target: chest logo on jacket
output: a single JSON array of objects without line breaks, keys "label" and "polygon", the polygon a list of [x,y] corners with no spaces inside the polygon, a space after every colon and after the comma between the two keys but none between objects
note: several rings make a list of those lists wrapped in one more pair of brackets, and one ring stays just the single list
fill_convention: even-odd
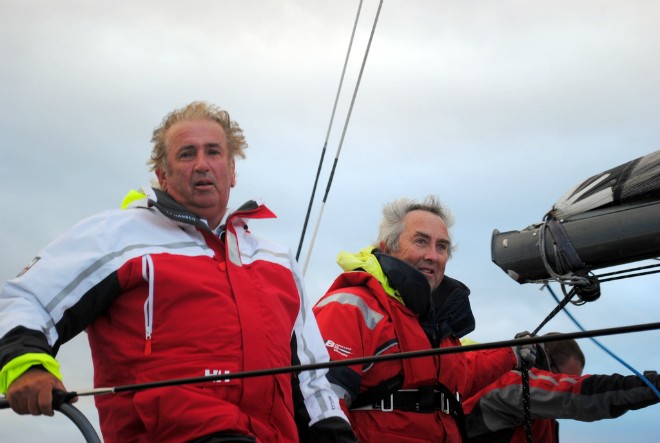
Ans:
[{"label": "chest logo on jacket", "polygon": [[331,340],[327,340],[325,344],[327,348],[334,350],[337,353],[345,357],[349,356],[353,353],[352,348],[351,348],[347,346],[341,345]]},{"label": "chest logo on jacket", "polygon": [[[230,374],[231,372],[230,370],[226,369],[205,369],[205,374],[204,374],[206,377],[213,376]],[[216,379],[218,380],[214,380],[214,382],[219,383],[227,383],[232,381],[232,379]]]}]

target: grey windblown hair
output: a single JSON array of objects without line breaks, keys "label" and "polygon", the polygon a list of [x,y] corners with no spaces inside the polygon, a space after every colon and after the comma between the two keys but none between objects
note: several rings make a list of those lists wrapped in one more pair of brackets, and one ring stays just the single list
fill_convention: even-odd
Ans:
[{"label": "grey windblown hair", "polygon": [[[440,217],[445,223],[448,229],[454,224],[454,218],[449,208],[440,203],[439,198],[433,195],[428,195],[422,201],[406,198],[401,198],[392,202],[385,204],[382,213],[382,219],[379,227],[377,244],[384,244],[386,249],[394,252],[398,252],[399,239],[404,227],[404,218],[409,212],[417,210],[427,211]],[[451,257],[453,247],[450,236],[449,256]]]}]

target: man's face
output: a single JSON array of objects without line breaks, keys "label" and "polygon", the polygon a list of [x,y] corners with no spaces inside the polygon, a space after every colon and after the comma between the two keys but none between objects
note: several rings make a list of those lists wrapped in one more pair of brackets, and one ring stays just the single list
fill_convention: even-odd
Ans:
[{"label": "man's face", "polygon": [[552,372],[557,372],[565,374],[577,376],[581,376],[584,369],[580,361],[575,357],[571,356],[564,362],[560,365],[553,365],[557,370]]},{"label": "man's face", "polygon": [[235,185],[234,159],[229,155],[226,135],[221,125],[214,121],[202,119],[202,120],[183,121],[176,123],[168,129],[165,138],[167,151],[166,155],[167,171],[157,167],[155,171],[162,189],[167,192],[180,204],[199,217],[207,220],[211,228],[215,228],[220,222],[226,211],[231,187]]},{"label": "man's face", "polygon": [[428,211],[416,210],[408,213],[404,219],[404,228],[399,240],[399,252],[385,251],[395,257],[406,262],[424,274],[429,281],[432,291],[438,288],[444,276],[445,266],[449,257],[450,240],[447,227],[442,218]]}]

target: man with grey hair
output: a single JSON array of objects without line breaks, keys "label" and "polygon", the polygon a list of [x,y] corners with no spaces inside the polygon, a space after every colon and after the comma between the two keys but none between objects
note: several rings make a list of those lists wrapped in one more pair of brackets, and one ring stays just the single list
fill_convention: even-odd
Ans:
[{"label": "man with grey hair", "polygon": [[[53,415],[52,390],[65,390],[55,356],[59,347],[85,329],[88,334],[94,366],[94,387],[112,387],[215,375],[328,361],[328,356],[302,285],[302,276],[289,249],[255,236],[247,229],[249,220],[275,217],[263,204],[251,200],[232,214],[227,207],[231,188],[236,185],[235,156],[243,157],[247,145],[240,128],[223,109],[203,102],[195,102],[169,113],[153,134],[150,164],[158,180],[158,186],[130,192],[120,209],[107,211],[84,220],[44,249],[19,276],[5,284],[0,293],[0,392],[6,393],[11,408],[19,414]],[[246,442],[356,442],[355,437],[323,370],[254,378],[232,378],[95,397],[105,442],[213,443]]]},{"label": "man with grey hair", "polygon": [[[445,267],[452,252],[452,241],[449,231],[453,218],[449,210],[433,195],[419,201],[404,198],[385,204],[376,245],[367,247],[357,254],[340,253],[337,262],[344,270],[313,309],[332,361],[460,345],[460,338],[474,329],[475,324],[468,298],[470,291],[464,284],[445,275]],[[328,378],[338,394],[360,442],[460,442],[466,438],[460,398],[473,393],[520,364],[517,349],[506,348],[494,350],[399,360],[389,360],[370,364],[331,368]]]}]

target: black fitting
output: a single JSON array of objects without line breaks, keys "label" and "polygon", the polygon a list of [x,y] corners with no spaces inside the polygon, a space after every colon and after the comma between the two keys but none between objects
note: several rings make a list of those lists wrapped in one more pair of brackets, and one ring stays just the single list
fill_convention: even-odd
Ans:
[{"label": "black fitting", "polygon": [[593,277],[588,277],[588,283],[583,285],[576,285],[574,286],[577,296],[584,302],[589,302],[597,300],[601,294],[600,289],[600,285],[598,279]]}]

